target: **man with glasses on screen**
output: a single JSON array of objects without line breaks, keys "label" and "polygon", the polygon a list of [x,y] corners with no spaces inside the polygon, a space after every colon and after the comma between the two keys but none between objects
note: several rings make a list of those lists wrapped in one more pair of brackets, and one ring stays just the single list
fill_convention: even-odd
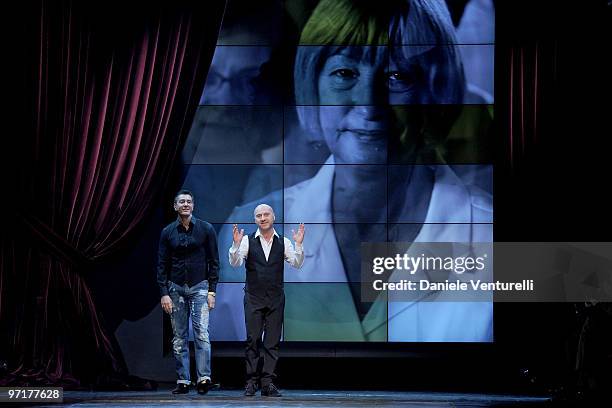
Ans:
[{"label": "man with glasses on screen", "polygon": [[174,209],[178,214],[177,219],[165,227],[162,231],[159,244],[157,277],[160,290],[162,310],[170,315],[173,333],[172,341],[177,373],[177,386],[171,393],[176,394],[185,394],[189,392],[190,378],[189,327],[189,315],[193,325],[197,374],[197,390],[199,394],[207,394],[211,384],[211,351],[208,328],[210,310],[214,309],[219,266],[217,239],[215,231],[211,224],[192,216],[194,205],[194,196],[189,190],[181,190],[176,195],[174,201]]},{"label": "man with glasses on screen", "polygon": [[[244,396],[255,396],[257,384],[261,380],[261,396],[280,397],[282,395],[273,383],[276,365],[279,357],[279,348],[281,336],[285,301],[283,286],[285,261],[295,268],[300,268],[304,260],[304,254],[302,245],[305,231],[304,224],[300,224],[297,232],[292,231],[295,249],[290,240],[278,234],[273,227],[275,216],[272,207],[266,204],[259,204],[254,211],[254,218],[258,228],[256,232],[245,236],[243,229],[239,229],[237,225],[233,224],[233,243],[229,251],[229,263],[236,268],[245,263],[246,277],[244,307],[247,336],[247,343],[245,352],[247,381]],[[260,342],[263,349],[263,365],[259,373],[258,369],[260,354]]]}]

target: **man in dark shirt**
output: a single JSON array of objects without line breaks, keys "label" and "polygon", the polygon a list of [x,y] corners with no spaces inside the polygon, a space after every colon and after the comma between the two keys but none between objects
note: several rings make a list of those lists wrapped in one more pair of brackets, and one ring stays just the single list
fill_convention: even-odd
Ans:
[{"label": "man in dark shirt", "polygon": [[174,201],[174,209],[178,214],[177,220],[169,224],[162,230],[159,245],[157,278],[160,290],[162,310],[170,314],[173,332],[173,350],[176,361],[177,378],[177,387],[173,390],[173,394],[184,394],[189,392],[190,374],[188,332],[190,314],[194,333],[195,355],[197,374],[197,391],[201,394],[207,393],[211,383],[211,349],[208,330],[209,318],[209,311],[214,309],[219,267],[219,262],[216,233],[210,224],[192,216],[194,205],[194,197],[190,191],[182,190],[176,194]]}]

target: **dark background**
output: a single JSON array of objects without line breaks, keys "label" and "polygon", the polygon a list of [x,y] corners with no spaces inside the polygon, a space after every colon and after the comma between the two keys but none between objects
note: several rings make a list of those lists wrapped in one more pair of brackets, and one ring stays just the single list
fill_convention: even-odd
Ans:
[{"label": "dark background", "polygon": [[[612,199],[610,195],[609,166],[611,153],[610,98],[610,77],[612,70],[609,60],[612,9],[605,0],[575,1],[533,1],[496,1],[496,40],[494,202],[495,215],[494,228],[496,241],[610,241]],[[495,342],[491,344],[283,344],[283,357],[279,363],[280,387],[341,388],[487,390],[544,392],[575,381],[574,367],[578,336],[587,313],[582,305],[566,304],[495,304]],[[160,302],[154,277],[155,263],[147,244],[173,216],[169,204],[181,176],[178,167],[168,182],[169,188],[157,198],[157,204],[125,247],[94,267],[87,279],[100,317],[108,333],[115,333],[122,321],[137,322],[147,316]],[[522,121],[529,124],[520,139],[510,133],[510,128],[517,129],[515,81],[517,64],[512,55],[523,50],[526,55],[535,48],[539,49],[537,93],[524,110]],[[225,386],[243,386],[242,344],[213,344],[213,380]],[[10,195],[19,181],[11,178],[13,166],[28,166],[11,153],[13,138],[5,134],[3,140],[5,203],[14,203]],[[162,344],[146,344],[147,339],[133,338],[128,349],[149,347],[161,357]],[[601,351],[596,370],[612,372],[609,362],[610,348]],[[172,358],[167,357],[157,376],[160,381],[166,372],[173,381]],[[534,78],[534,63],[525,59],[524,78]],[[9,219],[14,209],[4,212]]]}]

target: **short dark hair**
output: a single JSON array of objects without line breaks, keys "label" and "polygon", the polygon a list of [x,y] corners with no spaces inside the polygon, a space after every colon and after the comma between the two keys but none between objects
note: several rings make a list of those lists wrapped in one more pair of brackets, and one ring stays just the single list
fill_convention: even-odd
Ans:
[{"label": "short dark hair", "polygon": [[179,195],[188,195],[192,197],[192,202],[195,202],[195,198],[193,193],[191,191],[184,189],[180,190],[175,194],[174,200],[174,203],[176,203]]}]

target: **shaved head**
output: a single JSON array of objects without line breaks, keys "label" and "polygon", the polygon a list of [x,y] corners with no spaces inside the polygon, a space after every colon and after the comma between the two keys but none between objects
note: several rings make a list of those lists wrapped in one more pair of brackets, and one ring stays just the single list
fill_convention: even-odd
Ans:
[{"label": "shaved head", "polygon": [[268,210],[270,212],[274,215],[274,211],[272,207],[270,205],[263,203],[257,206],[254,211],[254,216],[256,216],[258,212],[260,212],[264,210]]},{"label": "shaved head", "polygon": [[257,206],[254,211],[254,219],[259,228],[262,233],[268,231],[273,231],[273,225],[275,220],[275,216],[274,211],[270,205],[261,203]]}]

